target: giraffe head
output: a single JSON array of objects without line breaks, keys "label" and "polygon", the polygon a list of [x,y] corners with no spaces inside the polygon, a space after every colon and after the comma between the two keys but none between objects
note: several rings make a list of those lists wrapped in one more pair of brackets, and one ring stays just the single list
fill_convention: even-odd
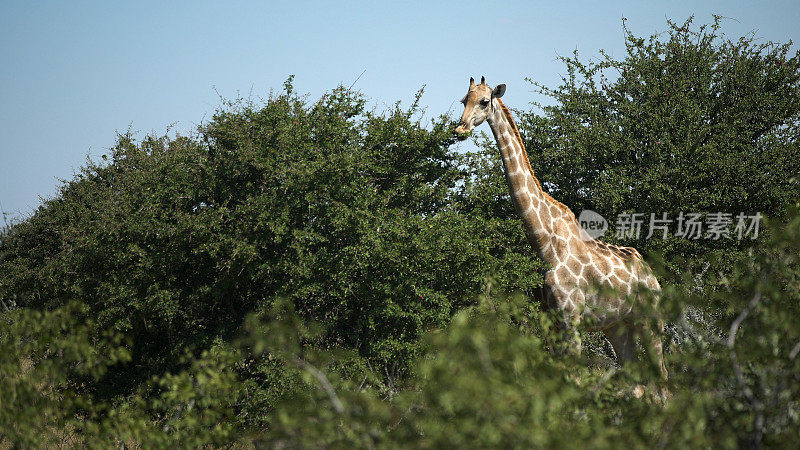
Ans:
[{"label": "giraffe head", "polygon": [[476,84],[473,78],[470,78],[470,85],[467,93],[461,101],[465,107],[461,120],[455,130],[460,140],[466,139],[472,129],[485,121],[489,115],[492,105],[493,99],[502,97],[506,88],[505,84],[500,84],[493,89],[485,83],[485,78],[482,76],[480,84]]}]

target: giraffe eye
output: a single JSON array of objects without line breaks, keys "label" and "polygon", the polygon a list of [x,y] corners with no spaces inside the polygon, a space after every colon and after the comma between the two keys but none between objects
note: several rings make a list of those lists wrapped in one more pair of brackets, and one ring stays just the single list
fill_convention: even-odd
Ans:
[{"label": "giraffe eye", "polygon": [[488,99],[484,99],[480,101],[481,105],[485,106],[489,104],[489,100]]}]

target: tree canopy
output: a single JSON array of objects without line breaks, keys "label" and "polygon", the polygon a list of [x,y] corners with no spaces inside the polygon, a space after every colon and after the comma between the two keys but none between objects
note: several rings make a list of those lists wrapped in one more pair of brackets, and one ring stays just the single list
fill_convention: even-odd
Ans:
[{"label": "tree canopy", "polygon": [[[608,235],[607,239],[640,248],[660,272],[664,290],[660,308],[642,319],[669,322],[669,400],[662,402],[653,383],[658,370],[646,359],[618,368],[602,338],[579,330],[587,346],[582,356],[563,352],[551,317],[532,299],[547,266],[532,254],[509,198],[498,153],[491,140],[471,155],[454,151],[453,119],[443,116],[423,123],[418,96],[410,107],[371,112],[362,94],[339,86],[311,103],[287,79],[281,92],[261,102],[244,99],[224,102],[211,119],[189,136],[136,136],[125,132],[102,161],[89,161],[30,217],[2,229],[0,242],[0,446],[36,447],[60,444],[92,447],[245,446],[268,447],[517,447],[790,446],[800,440],[800,337],[799,312],[800,190],[796,176],[800,167],[800,57],[789,44],[762,43],[751,34],[734,40],[724,35],[721,19],[697,27],[691,19],[645,39],[626,31],[626,56],[585,62],[577,54],[563,59],[567,71],[559,87],[533,85],[550,100],[516,112],[533,167],[548,192],[577,212],[588,208],[611,220],[630,213],[698,213],[763,214],[765,222],[758,239],[679,236],[673,227],[666,239]],[[638,384],[648,386],[642,399],[631,394]]]},{"label": "tree canopy", "polygon": [[561,58],[567,69],[560,86],[552,88],[530,81],[550,102],[522,112],[520,128],[537,173],[553,195],[577,212],[588,208],[611,220],[625,213],[640,213],[646,227],[652,215],[670,220],[668,239],[647,239],[647,232],[623,241],[642,250],[662,253],[673,265],[675,273],[688,267],[697,272],[711,258],[720,260],[719,266],[731,266],[733,257],[740,257],[753,242],[705,237],[707,229],[701,229],[701,240],[679,236],[677,220],[681,212],[707,215],[719,213],[730,214],[734,222],[738,214],[782,216],[800,195],[797,175],[800,171],[800,74],[797,69],[798,59],[790,43],[764,42],[753,34],[731,39],[722,32],[722,19],[717,17],[712,24],[695,26],[691,18],[683,23],[668,22],[669,29],[646,38],[636,36],[624,27],[626,54],[619,60],[602,51],[596,60],[582,60],[578,54]]}]

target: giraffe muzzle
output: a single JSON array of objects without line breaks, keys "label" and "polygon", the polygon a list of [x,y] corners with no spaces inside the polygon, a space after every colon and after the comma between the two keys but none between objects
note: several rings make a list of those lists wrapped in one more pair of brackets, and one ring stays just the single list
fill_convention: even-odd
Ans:
[{"label": "giraffe muzzle", "polygon": [[458,139],[463,141],[467,139],[471,133],[471,129],[467,128],[466,124],[461,123],[454,130],[456,135]]}]

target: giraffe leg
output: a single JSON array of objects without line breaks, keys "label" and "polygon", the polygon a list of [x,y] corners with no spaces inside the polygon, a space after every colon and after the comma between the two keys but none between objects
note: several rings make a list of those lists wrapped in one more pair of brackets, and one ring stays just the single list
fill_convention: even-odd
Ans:
[{"label": "giraffe leg", "polygon": [[628,326],[624,324],[619,324],[605,330],[604,333],[606,337],[613,347],[617,361],[620,365],[633,360],[635,347],[634,336],[634,331]]},{"label": "giraffe leg", "polygon": [[[635,352],[635,340],[636,330],[632,327],[624,323],[620,323],[604,331],[605,335],[613,347],[617,361],[621,366],[628,362],[633,361]],[[638,399],[642,397],[645,392],[645,386],[638,384],[631,390],[630,395]]]},{"label": "giraffe leg", "polygon": [[552,312],[553,326],[551,333],[546,338],[546,344],[558,355],[570,354],[578,356],[582,353],[582,343],[577,328],[581,321],[581,314],[575,309],[566,292],[562,289],[552,288],[556,284],[555,273],[551,270],[545,274],[545,282],[542,287],[542,304],[546,310]]},{"label": "giraffe leg", "polygon": [[570,353],[576,356],[580,356],[582,352],[582,341],[580,333],[578,331],[581,320],[580,314],[575,311],[567,314],[565,310],[564,319],[566,336],[565,337],[569,346],[568,348]]},{"label": "giraffe leg", "polygon": [[578,357],[582,352],[582,343],[577,328],[579,322],[576,318],[562,310],[559,314],[553,315],[553,319],[551,332],[545,336],[545,341],[548,346],[555,354],[560,355],[572,354]]},{"label": "giraffe leg", "polygon": [[663,351],[663,345],[661,337],[663,333],[665,325],[664,321],[659,321],[655,330],[649,327],[645,327],[643,331],[644,332],[648,333],[650,347],[649,351],[652,351],[661,372],[661,380],[664,381],[668,379],[668,372],[664,362]]},{"label": "giraffe leg", "polygon": [[659,320],[655,329],[648,326],[642,327],[643,338],[650,342],[643,342],[646,351],[653,353],[650,356],[654,358],[659,367],[660,375],[660,382],[659,399],[662,404],[666,404],[671,395],[666,382],[668,379],[668,371],[664,362],[662,337],[665,325],[663,321]]}]

